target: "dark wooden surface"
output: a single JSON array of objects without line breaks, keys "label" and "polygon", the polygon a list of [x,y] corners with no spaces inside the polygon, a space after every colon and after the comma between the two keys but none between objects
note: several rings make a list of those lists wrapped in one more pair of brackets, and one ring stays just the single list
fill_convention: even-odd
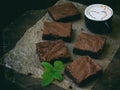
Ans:
[{"label": "dark wooden surface", "polygon": [[[3,30],[4,32],[2,33],[3,41],[3,46],[1,46],[3,49],[4,50],[0,52],[1,56],[1,58],[3,54],[7,52],[13,48],[14,48],[15,45],[18,40],[22,37],[26,30],[36,23],[38,20],[42,18],[47,11],[46,9],[42,10],[31,10],[26,12],[20,17],[14,21]],[[29,74],[28,76],[17,73],[14,71],[4,67],[3,65],[0,65],[0,73],[1,71],[0,78],[0,90],[1,90],[2,87],[2,90],[63,90],[63,89],[58,87],[54,85],[50,85],[49,87],[45,87],[45,88],[40,85],[40,79],[37,79],[29,77]],[[3,77],[6,75],[5,72],[7,73],[7,77]]]},{"label": "dark wooden surface", "polygon": [[105,71],[102,76],[97,82],[93,88],[93,90],[120,90],[120,47],[113,59],[111,63],[110,63]]},{"label": "dark wooden surface", "polygon": [[[3,47],[3,52],[4,53],[0,52],[1,56],[5,53],[12,49],[15,45],[17,41],[21,38],[26,30],[34,24],[46,13],[46,9],[44,10],[36,10],[28,11],[20,17],[14,21],[2,31],[5,31],[2,34],[3,40],[3,44],[2,49]],[[11,74],[8,76],[14,75],[14,78],[11,78],[9,82],[9,80],[2,79],[4,78],[4,66],[1,66],[0,64],[0,88],[3,88],[5,90],[11,90],[9,89],[16,90],[22,90],[26,89],[35,90],[61,90],[63,89],[58,87],[54,85],[52,85],[50,86],[45,88],[41,87],[39,79],[32,78],[28,76],[22,75],[13,71],[8,69],[9,74]],[[94,86],[93,90],[120,90],[120,84],[119,86],[120,78],[120,49],[119,49],[112,61],[109,65],[102,77],[98,80],[96,85]],[[15,78],[15,82],[14,84],[14,80]]]},{"label": "dark wooden surface", "polygon": [[53,5],[57,0],[28,0],[30,1],[26,0],[0,0],[0,12],[1,10],[0,15],[0,30],[1,32],[1,28],[6,26],[7,25],[12,21],[14,20],[25,12],[25,11],[30,10],[37,9],[35,10],[40,9],[44,9]]},{"label": "dark wooden surface", "polygon": [[0,49],[1,47],[0,52],[0,57],[2,57],[4,53],[8,52],[10,50],[14,47],[16,43],[23,35],[25,31],[33,25],[40,19],[42,18],[42,16],[48,11],[45,9],[43,10],[31,10],[26,12],[18,18],[10,23],[7,27],[2,30],[4,32],[1,32],[1,36],[0,36],[2,39],[2,41],[0,41]]}]

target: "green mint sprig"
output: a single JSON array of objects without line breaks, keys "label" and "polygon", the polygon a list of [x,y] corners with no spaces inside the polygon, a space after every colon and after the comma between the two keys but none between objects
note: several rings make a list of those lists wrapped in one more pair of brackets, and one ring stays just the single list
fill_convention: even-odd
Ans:
[{"label": "green mint sprig", "polygon": [[41,63],[45,70],[43,74],[42,75],[42,81],[41,82],[42,86],[46,86],[53,82],[55,79],[61,81],[63,80],[62,73],[63,73],[65,68],[64,64],[60,61],[56,61],[55,60],[54,65],[53,67],[50,63],[47,62],[43,62]]}]

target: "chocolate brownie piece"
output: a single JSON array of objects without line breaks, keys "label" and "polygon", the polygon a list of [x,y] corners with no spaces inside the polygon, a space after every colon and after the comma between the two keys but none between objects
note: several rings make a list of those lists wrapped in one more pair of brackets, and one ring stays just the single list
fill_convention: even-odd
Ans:
[{"label": "chocolate brownie piece", "polygon": [[72,32],[71,25],[72,27],[71,23],[67,23],[55,22],[45,22],[44,25],[43,33],[43,37],[41,37],[45,40],[52,40],[61,39],[65,41],[69,41],[67,42],[71,41],[71,36]]},{"label": "chocolate brownie piece", "polygon": [[100,55],[102,51],[105,44],[105,38],[101,36],[96,35],[92,35],[87,33],[82,32],[82,34],[81,32],[78,38],[75,43],[73,51],[75,54],[86,55],[88,55],[94,58],[99,58]]},{"label": "chocolate brownie piece", "polygon": [[66,71],[68,76],[70,76],[73,80],[74,81],[79,85],[83,85],[88,83],[88,82],[92,81],[97,78],[97,77],[101,75],[100,72],[101,74],[102,70],[100,66],[98,65],[100,64],[98,64],[88,56],[83,56],[79,57],[74,60],[72,61],[74,62],[69,63],[66,67]]},{"label": "chocolate brownie piece", "polygon": [[40,61],[46,61],[51,62],[57,59],[65,61],[67,61],[70,57],[68,50],[65,45],[63,41],[62,40],[58,40],[56,41],[52,41],[40,42],[36,44],[36,50],[40,59]]},{"label": "chocolate brownie piece", "polygon": [[53,19],[53,20],[63,22],[67,22],[72,21],[78,19],[79,19],[81,14],[75,6],[71,3],[66,3],[62,5],[58,5],[48,8],[48,11],[51,16]]}]

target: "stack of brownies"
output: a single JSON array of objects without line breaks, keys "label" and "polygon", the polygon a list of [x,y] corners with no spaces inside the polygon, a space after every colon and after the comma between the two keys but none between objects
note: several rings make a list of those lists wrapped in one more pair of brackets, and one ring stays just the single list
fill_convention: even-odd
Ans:
[{"label": "stack of brownies", "polygon": [[[58,59],[65,62],[70,61],[70,54],[64,42],[69,42],[70,44],[72,37],[72,23],[70,22],[80,19],[81,15],[81,11],[80,13],[77,8],[71,3],[66,3],[62,5],[58,5],[48,8],[48,11],[51,17],[53,18],[54,22],[44,22],[43,30],[43,34],[42,39],[45,40],[50,40],[48,41],[40,42],[36,44],[36,50],[40,59],[41,62],[46,61],[44,62],[49,62],[51,63]],[[105,44],[105,38],[97,35],[94,35],[83,32],[81,32],[74,44],[73,51],[74,54],[82,55],[74,60],[66,65],[66,71],[69,76],[78,84],[80,84],[85,81],[98,74],[102,71],[101,67],[91,58],[99,58],[99,56],[101,53]]]}]

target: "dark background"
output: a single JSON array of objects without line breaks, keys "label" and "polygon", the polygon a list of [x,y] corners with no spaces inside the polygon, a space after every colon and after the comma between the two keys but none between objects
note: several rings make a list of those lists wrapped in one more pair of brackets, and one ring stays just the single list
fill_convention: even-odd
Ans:
[{"label": "dark background", "polygon": [[[43,9],[48,8],[48,7],[53,5],[57,0],[0,0],[0,32],[1,30],[1,29],[5,27],[7,25],[12,21],[18,17],[23,13],[28,10],[35,9]],[[109,5],[114,9],[115,13],[120,14],[120,8],[119,6],[120,0],[71,0],[74,1],[78,2],[88,5],[94,3],[104,3],[108,5]]]},{"label": "dark background", "polygon": [[[2,36],[2,32],[4,32],[4,28],[10,24],[10,22],[14,21],[15,20],[19,17],[25,12],[29,10],[34,10],[45,9],[55,4],[55,2],[59,1],[57,0],[0,0],[0,55],[1,57],[3,53],[2,52],[3,49],[2,48],[3,37]],[[108,5],[111,6],[116,14],[120,15],[120,0],[70,0],[73,1],[78,2],[88,5],[94,3],[103,3]],[[16,85],[9,83],[11,82],[6,81],[2,78],[4,78],[4,66],[0,65],[0,90],[3,90],[2,88],[3,86],[4,90],[20,90],[19,89],[19,87],[15,86]]]},{"label": "dark background", "polygon": [[0,57],[4,54],[3,51],[4,51],[3,48],[3,36],[4,28],[8,26],[10,23],[18,18],[24,13],[27,11],[32,10],[36,10],[45,9],[53,5],[58,0],[0,0]]},{"label": "dark background", "polygon": [[17,17],[21,15],[23,13],[28,10],[39,9],[44,9],[54,4],[57,0],[0,0],[0,28],[3,28],[4,27]]}]

